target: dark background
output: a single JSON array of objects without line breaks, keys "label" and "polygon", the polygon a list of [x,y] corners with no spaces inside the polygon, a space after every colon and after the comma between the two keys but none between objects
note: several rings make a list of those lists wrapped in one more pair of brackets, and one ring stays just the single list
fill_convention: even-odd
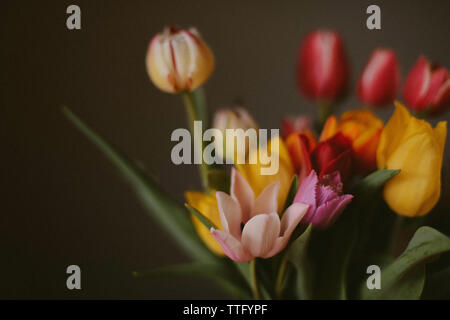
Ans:
[{"label": "dark background", "polygon": [[[283,114],[316,113],[314,104],[303,99],[296,90],[294,78],[295,59],[300,41],[310,30],[321,27],[337,29],[343,37],[351,63],[353,84],[372,50],[379,46],[392,47],[398,54],[403,78],[420,53],[450,68],[450,1],[444,1],[172,1],[73,1],[13,1],[1,4],[1,100],[0,128],[3,145],[1,149],[0,264],[0,298],[219,298],[224,296],[213,284],[195,279],[154,282],[132,279],[131,272],[188,260],[168,235],[151,220],[128,187],[101,153],[63,118],[60,111],[61,105],[68,105],[105,137],[157,175],[162,185],[182,202],[184,190],[200,187],[197,172],[194,166],[174,166],[170,160],[170,134],[176,128],[185,127],[185,116],[180,97],[159,92],[150,82],[145,70],[144,60],[149,39],[167,24],[175,23],[183,27],[196,26],[214,51],[218,65],[206,86],[210,111],[229,105],[236,99],[243,100],[262,128],[277,128]],[[82,291],[66,290],[66,266],[76,264],[82,268]],[[81,7],[82,30],[72,31],[66,29],[66,7],[74,3]],[[382,30],[371,31],[366,28],[366,9],[371,3],[381,6]],[[449,174],[444,172],[442,197],[439,206],[446,215],[450,206]],[[360,106],[353,95],[343,103],[341,110]],[[377,113],[386,119],[394,109],[389,108]],[[440,229],[448,229],[448,215]],[[449,119],[449,112],[438,120]],[[449,150],[443,163],[448,163]]]}]

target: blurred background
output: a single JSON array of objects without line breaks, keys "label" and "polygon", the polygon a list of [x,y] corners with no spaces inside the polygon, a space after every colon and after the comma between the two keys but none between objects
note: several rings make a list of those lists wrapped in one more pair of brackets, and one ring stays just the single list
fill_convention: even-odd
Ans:
[{"label": "blurred background", "polygon": [[[196,26],[215,53],[217,65],[214,74],[205,86],[210,112],[230,105],[238,99],[243,102],[263,128],[278,128],[282,116],[304,113],[316,116],[316,106],[299,95],[294,80],[296,57],[300,41],[311,30],[324,27],[337,30],[342,35],[350,61],[353,86],[372,50],[379,46],[393,48],[398,55],[403,80],[420,53],[450,68],[450,1],[230,1],[74,1],[12,1],[1,5],[1,139],[0,274],[0,298],[50,299],[93,298],[221,298],[226,296],[212,282],[196,279],[177,279],[158,282],[132,278],[131,271],[189,261],[170,238],[148,215],[107,159],[61,115],[61,105],[67,105],[106,138],[157,176],[163,186],[182,202],[184,190],[201,188],[195,166],[174,166],[170,159],[171,147],[170,134],[174,129],[187,126],[181,97],[160,92],[150,82],[146,73],[144,61],[149,40],[167,24],[177,24],[183,27]],[[429,216],[430,222],[449,235],[450,177],[448,170],[444,170],[440,210],[446,217],[438,217],[434,211]],[[66,290],[66,267],[72,264],[80,265],[82,272],[82,290]],[[81,30],[71,31],[66,28],[66,7],[75,3],[81,7]],[[371,4],[380,5],[382,29],[371,31],[366,28],[366,8]],[[337,113],[360,106],[355,97],[354,88]],[[390,108],[376,113],[386,120],[394,109]],[[448,164],[450,147],[447,139],[447,150],[443,164]],[[450,119],[449,112],[434,121]]]}]

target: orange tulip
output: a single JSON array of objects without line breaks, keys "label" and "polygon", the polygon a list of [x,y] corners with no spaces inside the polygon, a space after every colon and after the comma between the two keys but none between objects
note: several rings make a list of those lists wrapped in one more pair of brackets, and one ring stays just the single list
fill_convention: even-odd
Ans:
[{"label": "orange tulip", "polygon": [[378,118],[369,110],[353,110],[344,113],[339,120],[333,115],[328,118],[323,129],[319,141],[325,141],[339,132],[341,133],[352,141],[352,147],[354,155],[354,163],[357,173],[365,174],[376,168],[376,154],[383,126],[382,120]]}]

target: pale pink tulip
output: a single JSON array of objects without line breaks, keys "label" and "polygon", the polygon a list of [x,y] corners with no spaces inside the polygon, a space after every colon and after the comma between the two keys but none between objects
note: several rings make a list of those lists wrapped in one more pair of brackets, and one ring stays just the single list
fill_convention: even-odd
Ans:
[{"label": "pale pink tulip", "polygon": [[257,257],[266,258],[272,257],[285,248],[292,233],[308,209],[308,205],[300,203],[293,204],[287,208],[282,217],[281,222],[277,210],[277,197],[280,185],[279,181],[273,183],[266,187],[256,199],[253,191],[248,183],[238,171],[232,168],[231,195],[221,192],[216,193],[223,230],[211,228],[210,232],[221,246],[226,255],[235,261],[241,262],[250,261]]}]

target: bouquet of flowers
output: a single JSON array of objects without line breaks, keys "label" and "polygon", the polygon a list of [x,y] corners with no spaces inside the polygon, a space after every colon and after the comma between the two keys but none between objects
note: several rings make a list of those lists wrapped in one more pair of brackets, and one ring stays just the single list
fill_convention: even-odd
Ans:
[{"label": "bouquet of flowers", "polygon": [[[146,67],[152,83],[163,92],[182,95],[187,112],[189,129],[176,129],[170,138],[178,143],[172,148],[172,160],[176,164],[193,163],[198,166],[202,185],[200,190],[186,190],[184,206],[175,201],[146,172],[96,133],[66,107],[63,112],[117,167],[153,217],[170,233],[192,258],[192,263],[133,273],[136,277],[199,276],[215,280],[234,297],[262,299],[411,299],[426,298],[429,292],[442,292],[441,297],[449,298],[449,260],[445,253],[450,251],[450,238],[425,224],[425,218],[439,201],[441,190],[441,173],[446,135],[446,121],[440,122],[434,127],[424,119],[442,113],[450,104],[450,81],[448,71],[443,67],[431,65],[425,57],[419,57],[403,83],[403,96],[406,106],[395,100],[400,84],[398,61],[393,50],[380,48],[373,52],[359,78],[356,93],[364,108],[345,112],[339,117],[332,113],[348,89],[348,59],[340,36],[335,31],[321,30],[311,32],[301,44],[298,56],[297,80],[300,92],[318,103],[318,118],[314,121],[304,115],[283,118],[280,131],[259,129],[255,119],[242,107],[217,111],[210,127],[203,87],[216,66],[212,51],[196,30],[169,27],[151,39],[146,58]],[[375,109],[392,105],[396,108],[386,124],[376,116]]]}]

